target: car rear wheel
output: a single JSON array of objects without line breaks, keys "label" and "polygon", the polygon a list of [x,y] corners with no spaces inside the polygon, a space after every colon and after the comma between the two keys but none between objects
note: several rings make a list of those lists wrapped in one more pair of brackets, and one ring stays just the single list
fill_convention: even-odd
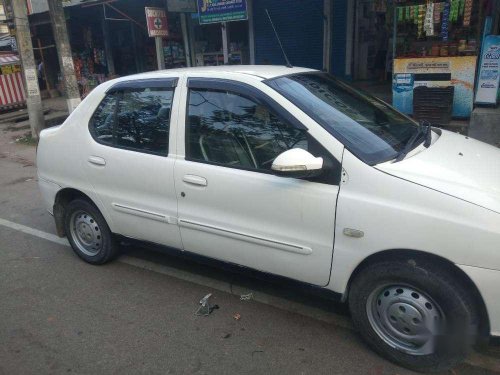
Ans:
[{"label": "car rear wheel", "polygon": [[114,240],[111,232],[105,220],[97,208],[86,200],[77,199],[70,202],[66,208],[65,213],[65,231],[69,241],[74,251],[80,258],[89,263],[94,264],[103,264],[113,259],[117,253],[117,246]]},{"label": "car rear wheel", "polygon": [[390,360],[408,368],[419,371],[442,371],[462,362],[473,342],[477,331],[477,312],[474,302],[463,283],[452,275],[446,268],[420,259],[402,259],[372,264],[361,271],[352,282],[349,298],[349,304],[354,324],[371,347]]}]

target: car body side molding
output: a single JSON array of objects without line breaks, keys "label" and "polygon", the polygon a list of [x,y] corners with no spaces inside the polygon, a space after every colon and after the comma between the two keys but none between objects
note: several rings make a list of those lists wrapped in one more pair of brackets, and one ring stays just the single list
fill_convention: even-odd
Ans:
[{"label": "car body side molding", "polygon": [[311,255],[313,251],[310,247],[294,244],[287,243],[275,240],[240,232],[238,232],[214,226],[183,219],[179,219],[178,222],[181,227],[189,228],[203,231],[241,240],[248,242],[259,244],[265,244],[265,246],[269,246],[277,249],[302,255]]}]

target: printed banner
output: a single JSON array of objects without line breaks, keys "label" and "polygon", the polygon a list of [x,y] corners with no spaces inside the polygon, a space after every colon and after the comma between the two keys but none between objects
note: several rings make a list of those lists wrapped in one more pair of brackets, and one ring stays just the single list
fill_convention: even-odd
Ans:
[{"label": "printed banner", "polygon": [[168,0],[167,3],[167,8],[169,12],[177,12],[192,13],[196,13],[197,11],[196,1],[194,0]]},{"label": "printed banner", "polygon": [[413,89],[418,86],[439,87],[454,86],[454,94],[452,115],[455,117],[461,117],[465,118],[470,117],[473,107],[474,84],[477,56],[457,56],[457,57],[413,58],[398,58],[394,60],[393,90],[393,106],[405,114],[413,114]]},{"label": "printed banner", "polygon": [[499,87],[500,73],[500,36],[496,35],[488,35],[484,40],[481,56],[481,60],[475,102],[479,104],[496,104],[497,100],[497,95]]},{"label": "printed banner", "polygon": [[199,17],[200,24],[205,24],[235,21],[246,20],[248,17],[246,0],[197,0]]}]

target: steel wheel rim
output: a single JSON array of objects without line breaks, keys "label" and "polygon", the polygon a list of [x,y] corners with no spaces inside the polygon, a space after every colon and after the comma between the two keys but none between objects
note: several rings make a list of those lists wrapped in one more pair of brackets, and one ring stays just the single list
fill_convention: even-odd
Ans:
[{"label": "steel wheel rim", "polygon": [[103,245],[101,229],[96,221],[89,213],[81,210],[75,212],[71,215],[70,222],[70,228],[71,236],[78,249],[84,254],[88,256],[96,256],[101,250]]},{"label": "steel wheel rim", "polygon": [[411,285],[385,285],[374,290],[367,299],[366,308],[369,321],[372,327],[380,338],[393,348],[411,355],[426,355],[434,353],[437,337],[440,335],[445,322],[445,317],[441,308],[431,297]]}]

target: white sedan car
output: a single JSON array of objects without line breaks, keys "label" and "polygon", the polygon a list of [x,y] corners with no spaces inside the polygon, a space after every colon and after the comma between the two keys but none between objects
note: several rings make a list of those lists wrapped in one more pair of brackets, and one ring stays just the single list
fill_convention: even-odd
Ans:
[{"label": "white sedan car", "polygon": [[393,361],[415,370],[443,370],[461,361],[478,337],[500,336],[500,151],[493,146],[424,124],[419,124],[380,101],[349,86],[327,74],[310,69],[269,66],[228,66],[161,71],[120,78],[100,85],[78,107],[62,125],[41,132],[37,155],[40,190],[49,211],[53,213],[59,236],[67,236],[77,256],[90,263],[103,264],[117,255],[120,236],[146,241],[293,279],[327,291],[349,304],[354,323],[371,347]]}]

